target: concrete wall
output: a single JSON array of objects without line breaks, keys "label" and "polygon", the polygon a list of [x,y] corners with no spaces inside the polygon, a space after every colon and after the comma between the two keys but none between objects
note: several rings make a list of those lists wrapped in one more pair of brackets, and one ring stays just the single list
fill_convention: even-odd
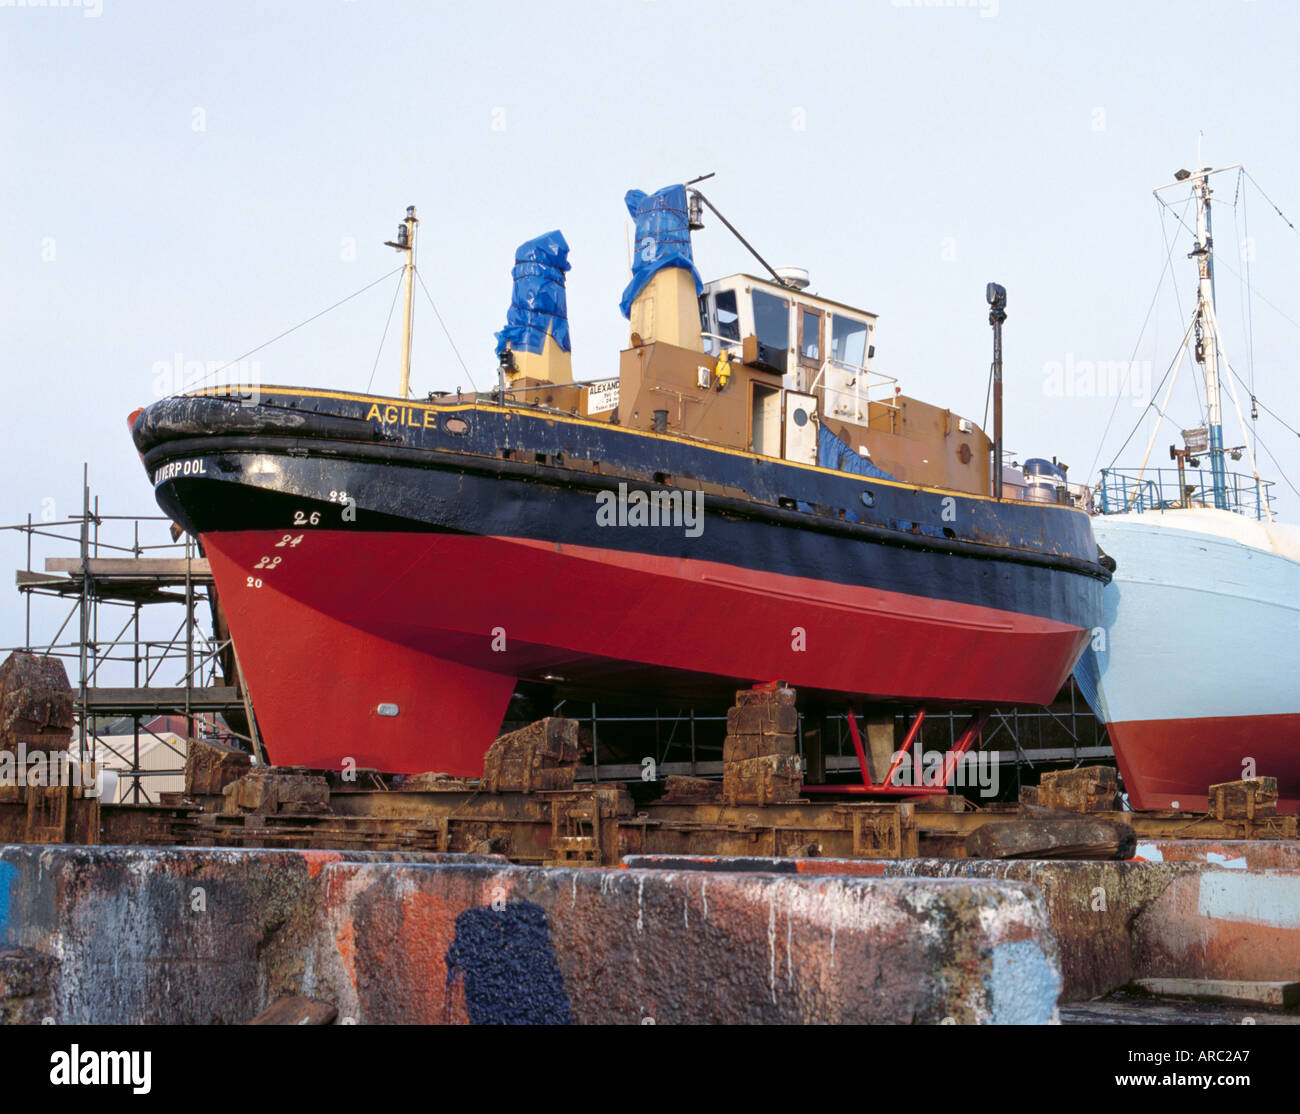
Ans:
[{"label": "concrete wall", "polygon": [[364,1023],[495,1022],[674,1023],[707,1022],[1051,1022],[1061,984],[1055,945],[1040,894],[1020,881],[999,879],[763,875],[732,872],[524,868],[459,856],[342,854],[321,852],[0,846],[0,978],[0,1002],[10,1020],[105,1023],[246,1021],[283,995],[302,994],[335,1003],[343,1019]]},{"label": "concrete wall", "polygon": [[1222,980],[1300,980],[1300,871],[1264,868],[1295,862],[1296,845],[1277,841],[1150,841],[1144,845],[1149,861],[985,860],[949,859],[873,860],[784,860],[657,856],[628,856],[627,866],[705,872],[742,870],[782,874],[850,874],[880,877],[995,879],[1030,886],[1041,895],[1058,948],[1064,1002],[1087,1001],[1142,978],[1188,978]]},{"label": "concrete wall", "polygon": [[913,860],[863,861],[634,857],[621,870],[514,867],[496,856],[0,845],[0,1021],[112,1022],[246,1022],[280,997],[300,994],[331,1002],[344,1020],[362,1023],[516,1022],[653,1023],[747,1022],[968,1023],[1053,1021],[1057,1002],[1093,998],[1141,977],[1287,981],[1300,977],[1300,871],[1249,866],[1289,862],[1294,848],[1237,842],[1167,848],[1161,862]]},{"label": "concrete wall", "polygon": [[[439,858],[427,855],[350,852],[0,845],[0,945],[12,951],[0,968],[20,975],[47,955],[55,960],[49,979],[24,996],[23,1019],[40,1021],[46,1015],[61,1023],[125,1024],[138,1022],[235,1023],[246,1021],[301,980],[301,961],[285,954],[312,937],[325,871],[344,861],[385,861],[396,865]],[[10,1012],[20,1009],[10,988]]]}]

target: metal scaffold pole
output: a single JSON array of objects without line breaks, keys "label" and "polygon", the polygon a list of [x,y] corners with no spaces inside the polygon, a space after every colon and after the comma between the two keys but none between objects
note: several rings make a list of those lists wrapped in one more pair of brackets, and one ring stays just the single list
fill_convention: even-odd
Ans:
[{"label": "metal scaffold pole", "polygon": [[88,683],[87,656],[89,637],[89,610],[91,591],[89,568],[89,500],[88,465],[83,464],[83,506],[80,533],[80,543],[81,591],[79,601],[79,629],[78,652],[79,673],[78,688],[78,720],[80,727],[82,754],[89,747],[89,761],[93,769],[96,757],[94,733],[90,726],[88,711]]},{"label": "metal scaffold pole", "polygon": [[[248,746],[264,761],[249,700],[241,698],[235,663],[221,658],[232,647],[227,639],[211,638],[198,613],[201,599],[214,601],[211,570],[193,538],[164,535],[170,521],[164,516],[103,514],[89,484],[88,466],[83,466],[81,511],[61,520],[28,514],[20,524],[0,527],[0,531],[23,531],[25,567],[17,573],[17,587],[25,595],[24,645],[0,650],[0,655],[19,650],[63,661],[68,678],[78,756],[90,769],[111,770],[130,781],[117,800],[138,804],[157,803],[156,779],[173,778],[173,792],[181,789],[179,762],[156,758],[167,752],[184,761],[189,743],[179,741],[166,717],[184,720],[187,739],[203,734]],[[51,637],[41,638],[42,607],[32,604],[35,597],[64,604],[66,614]],[[158,622],[175,603],[185,608],[183,621],[158,637]],[[253,739],[212,718],[218,715],[248,717]],[[105,608],[106,630],[99,627],[101,605]],[[154,530],[163,535],[157,542],[148,540]]]}]

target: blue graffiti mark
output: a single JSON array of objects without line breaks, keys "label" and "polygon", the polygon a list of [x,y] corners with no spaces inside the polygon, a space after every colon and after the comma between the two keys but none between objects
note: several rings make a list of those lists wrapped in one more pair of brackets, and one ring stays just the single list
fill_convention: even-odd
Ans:
[{"label": "blue graffiti mark", "polygon": [[4,941],[7,937],[7,932],[10,913],[11,890],[16,883],[18,872],[12,864],[0,861],[0,941]]},{"label": "blue graffiti mark", "polygon": [[554,953],[545,912],[538,904],[514,900],[499,910],[488,907],[468,910],[456,916],[455,936],[446,954],[448,1006],[457,980],[462,980],[469,1021],[474,1024],[573,1024],[570,1006]]}]

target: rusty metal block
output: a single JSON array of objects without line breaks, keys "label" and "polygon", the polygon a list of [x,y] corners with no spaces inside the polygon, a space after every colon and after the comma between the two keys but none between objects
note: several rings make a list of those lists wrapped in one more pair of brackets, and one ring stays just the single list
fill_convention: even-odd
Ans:
[{"label": "rusty metal block", "polygon": [[1089,766],[1071,770],[1048,772],[1042,776],[1038,790],[1036,803],[1041,807],[1087,813],[1115,811],[1117,803],[1118,789],[1117,774],[1113,767]]},{"label": "rusty metal block", "polygon": [[184,778],[185,792],[190,797],[222,794],[226,786],[248,773],[251,767],[251,755],[244,751],[215,741],[191,739],[188,744]]},{"label": "rusty metal block", "polygon": [[0,750],[19,756],[25,754],[32,758],[66,752],[71,744],[71,732],[58,729],[41,732],[11,732],[6,735],[0,733]]},{"label": "rusty metal block", "polygon": [[562,790],[572,788],[580,753],[577,721],[564,718],[548,717],[516,731],[505,734],[495,741],[484,756],[483,789],[493,793]]},{"label": "rusty metal block", "polygon": [[723,794],[729,804],[757,804],[788,803],[798,799],[802,790],[802,768],[798,757],[783,755],[769,755],[724,765]]},{"label": "rusty metal block", "polygon": [[782,686],[737,691],[735,704],[728,712],[728,729],[723,748],[723,797],[730,804],[787,803],[798,799],[802,789],[802,773],[797,740],[798,719],[794,689]]},{"label": "rusty metal block", "polygon": [[330,794],[328,784],[324,777],[293,769],[270,767],[258,767],[223,788],[223,812],[226,816],[247,813],[266,814],[271,813],[306,814],[328,811]]},{"label": "rusty metal block", "polygon": [[67,828],[68,842],[90,845],[100,844],[101,840],[102,814],[99,797],[78,796],[78,791],[74,789],[71,802]]},{"label": "rusty metal block", "polygon": [[[34,746],[31,737],[39,737],[38,745],[46,749],[66,749],[73,721],[73,694],[62,660],[15,650],[0,666],[0,744],[13,750],[20,736],[27,737],[29,747]],[[63,740],[61,747],[55,741]]]},{"label": "rusty metal block", "polygon": [[967,855],[973,859],[1076,859],[1109,860],[1132,858],[1137,841],[1135,833],[1129,825],[1101,818],[1037,816],[1030,818],[995,821],[983,825],[968,836],[966,842]]},{"label": "rusty metal block", "polygon": [[1217,784],[1209,786],[1209,811],[1217,819],[1252,819],[1262,816],[1276,815],[1278,799],[1277,779],[1273,777],[1257,777],[1230,782]]},{"label": "rusty metal block", "polygon": [[456,777],[436,772],[425,772],[405,777],[401,782],[401,790],[405,792],[461,792],[472,791],[478,787],[478,779]]},{"label": "rusty metal block", "polygon": [[734,704],[738,707],[767,706],[776,705],[794,707],[796,700],[795,690],[783,685],[776,688],[750,689],[737,690]]},{"label": "rusty metal block", "polygon": [[665,792],[660,799],[660,804],[709,804],[719,802],[722,797],[722,785],[718,780],[677,775],[669,775],[666,780]]},{"label": "rusty metal block", "polygon": [[794,735],[798,728],[798,712],[793,704],[769,702],[734,706],[727,713],[727,730],[729,734],[742,735],[748,734],[767,735]]},{"label": "rusty metal block", "polygon": [[70,790],[68,786],[28,786],[26,791],[27,815],[24,843],[62,843],[68,839],[68,821]]},{"label": "rusty metal block", "polygon": [[742,761],[770,756],[795,756],[798,752],[798,744],[796,736],[792,734],[747,734],[733,735],[729,734],[724,738],[723,757],[724,763]]},{"label": "rusty metal block", "polygon": [[729,734],[724,738],[723,751],[723,764],[733,764],[759,757],[762,736],[754,735],[733,735]]}]

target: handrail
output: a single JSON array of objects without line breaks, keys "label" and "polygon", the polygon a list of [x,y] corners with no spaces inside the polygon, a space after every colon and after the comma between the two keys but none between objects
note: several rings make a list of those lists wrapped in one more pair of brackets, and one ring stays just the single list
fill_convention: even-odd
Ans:
[{"label": "handrail", "polygon": [[[886,399],[871,400],[870,392],[873,387],[888,387],[898,384],[898,379],[859,365],[828,357],[823,363],[808,391],[815,392],[820,385],[825,395],[824,409],[831,416],[844,416],[841,410],[831,407],[831,396],[847,397],[852,400],[851,410],[855,423],[869,419],[870,403],[896,410],[900,409],[892,391]],[[827,386],[824,381],[830,367],[855,376],[851,390]],[[867,407],[864,414],[864,401]]]},{"label": "handrail", "polygon": [[[1097,488],[1098,513],[1105,515],[1192,508],[1215,508],[1213,473],[1207,468],[1113,469],[1102,469]],[[1242,473],[1226,473],[1226,509],[1247,518],[1266,520],[1272,518],[1271,495],[1272,481],[1259,480],[1254,475]]]},{"label": "handrail", "polygon": [[[724,347],[731,351],[743,350],[743,339],[727,337],[717,333],[701,332],[702,341],[717,341],[720,348]],[[711,350],[711,346],[706,346],[705,350],[706,354],[713,356],[719,354]]]}]

